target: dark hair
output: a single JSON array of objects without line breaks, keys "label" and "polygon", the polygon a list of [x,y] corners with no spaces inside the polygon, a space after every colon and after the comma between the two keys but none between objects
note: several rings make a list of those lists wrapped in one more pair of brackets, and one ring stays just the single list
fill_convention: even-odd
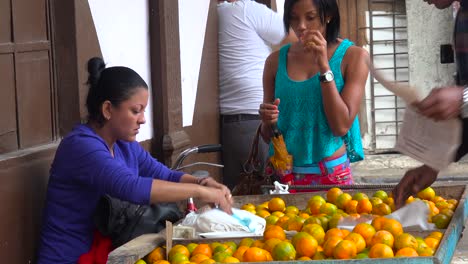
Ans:
[{"label": "dark hair", "polygon": [[[330,17],[330,21],[327,25],[326,34],[325,38],[328,43],[332,43],[336,42],[339,36],[340,26],[340,18],[338,6],[336,0],[311,0],[317,8],[320,18],[322,24],[326,24],[326,17]],[[286,33],[290,32],[289,31],[290,25],[290,18],[293,6],[300,0],[285,0],[284,5],[284,12],[283,21]]]},{"label": "dark hair", "polygon": [[102,105],[106,100],[111,101],[112,105],[117,106],[124,101],[130,98],[135,93],[137,88],[149,89],[146,83],[140,76],[140,75],[130,68],[120,66],[105,68],[105,64],[102,58],[94,57],[89,60],[87,64],[87,68],[89,75],[87,83],[89,87],[89,91],[87,96],[86,103],[88,114],[88,120],[92,120],[97,122],[102,125],[105,120],[101,110]]}]

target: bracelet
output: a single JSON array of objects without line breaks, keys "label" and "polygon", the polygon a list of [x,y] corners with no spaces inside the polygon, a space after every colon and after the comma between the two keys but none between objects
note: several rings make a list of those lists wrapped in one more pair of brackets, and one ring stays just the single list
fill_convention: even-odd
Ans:
[{"label": "bracelet", "polygon": [[466,86],[463,88],[462,105],[461,110],[461,114],[462,118],[468,118],[468,86]]}]

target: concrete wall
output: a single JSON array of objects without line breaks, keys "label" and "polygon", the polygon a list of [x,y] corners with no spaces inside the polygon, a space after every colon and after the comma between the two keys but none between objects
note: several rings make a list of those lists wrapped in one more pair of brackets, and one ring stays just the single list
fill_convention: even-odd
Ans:
[{"label": "concrete wall", "polygon": [[453,12],[451,7],[444,10],[440,10],[422,1],[407,0],[406,2],[408,27],[410,79],[410,84],[422,90],[426,94],[434,87],[454,83],[453,76],[455,69],[455,64],[440,64],[440,45],[452,43],[453,25]]}]

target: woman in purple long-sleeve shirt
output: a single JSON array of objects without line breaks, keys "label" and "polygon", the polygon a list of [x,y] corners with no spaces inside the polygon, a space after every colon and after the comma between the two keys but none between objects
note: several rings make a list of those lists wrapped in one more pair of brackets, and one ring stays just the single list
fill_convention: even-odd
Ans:
[{"label": "woman in purple long-sleeve shirt", "polygon": [[92,243],[95,226],[93,222],[93,214],[101,196],[105,194],[137,204],[145,204],[163,202],[172,202],[194,197],[206,202],[219,204],[222,209],[230,214],[232,201],[229,189],[211,178],[207,178],[200,184],[194,176],[171,170],[151,157],[136,141],[136,136],[141,125],[145,123],[144,113],[148,100],[148,87],[144,80],[134,71],[125,67],[114,67],[106,68],[102,58],[93,58],[88,61],[88,83],[90,88],[86,103],[88,111],[88,123],[76,126],[61,142],[51,168],[44,214],[38,259],[38,263],[76,263],[81,255],[89,251]]}]

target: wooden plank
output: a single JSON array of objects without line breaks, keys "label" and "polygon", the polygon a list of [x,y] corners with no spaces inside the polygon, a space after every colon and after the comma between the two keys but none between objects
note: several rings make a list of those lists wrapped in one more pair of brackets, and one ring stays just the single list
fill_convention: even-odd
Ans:
[{"label": "wooden plank", "polygon": [[0,120],[2,120],[0,124],[0,154],[9,152],[17,149],[18,147],[17,135],[16,116],[15,86],[14,71],[14,59],[13,54],[0,54],[0,80],[2,80],[2,90],[0,100]]},{"label": "wooden plank", "polygon": [[12,1],[13,19],[13,30],[14,42],[17,43],[33,42],[41,40],[48,40],[47,31],[47,21],[46,0],[37,0],[33,1],[25,0],[16,0]]},{"label": "wooden plank", "polygon": [[40,52],[33,52],[21,53],[17,55],[17,65],[16,69],[18,114],[18,119],[20,143],[20,148],[30,147],[49,142],[52,140],[52,127],[51,84],[51,80],[49,68],[49,51],[42,51]]},{"label": "wooden plank", "polygon": [[12,27],[11,22],[11,0],[0,0],[0,44],[5,43],[11,42],[12,41],[11,36],[11,31]]}]

